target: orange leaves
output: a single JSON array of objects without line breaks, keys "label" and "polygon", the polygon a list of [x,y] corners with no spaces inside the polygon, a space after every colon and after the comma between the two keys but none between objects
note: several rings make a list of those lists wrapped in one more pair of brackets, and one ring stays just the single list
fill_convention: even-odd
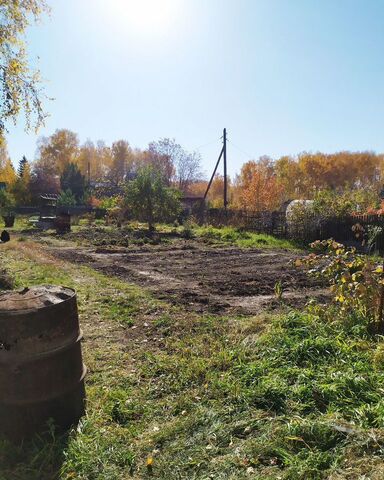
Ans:
[{"label": "orange leaves", "polygon": [[280,207],[282,199],[283,187],[278,183],[273,164],[271,160],[267,158],[263,158],[258,161],[250,161],[243,165],[240,174],[237,179],[236,185],[237,189],[236,201],[240,208],[253,211],[274,210]]},{"label": "orange leaves", "polygon": [[[207,197],[209,204],[212,208],[223,208],[224,177],[221,175],[217,174],[214,178],[212,183]],[[208,181],[199,181],[191,184],[188,188],[188,194],[203,197],[208,185]],[[234,192],[232,187],[230,178],[228,178],[228,185],[230,204]]]},{"label": "orange leaves", "polygon": [[12,185],[15,183],[17,176],[14,168],[12,165],[11,161],[8,159],[2,168],[0,168],[0,182],[4,182],[8,185]]},{"label": "orange leaves", "polygon": [[13,185],[16,180],[16,173],[14,168],[9,157],[7,149],[7,144],[6,140],[4,136],[0,134],[0,182],[5,182],[8,186]]},{"label": "orange leaves", "polygon": [[275,169],[279,184],[284,187],[285,199],[306,198],[313,198],[314,192],[324,189],[354,188],[376,187],[384,172],[384,164],[382,156],[369,152],[349,152],[345,151],[332,154],[314,153],[315,154],[303,152],[296,157],[283,156],[275,162]]}]

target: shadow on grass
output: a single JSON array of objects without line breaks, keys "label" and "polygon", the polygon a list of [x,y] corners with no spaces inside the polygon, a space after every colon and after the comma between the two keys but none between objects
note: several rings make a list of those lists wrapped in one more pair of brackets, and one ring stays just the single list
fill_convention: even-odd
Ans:
[{"label": "shadow on grass", "polygon": [[31,439],[17,444],[0,437],[0,480],[55,480],[60,478],[60,473],[62,465],[64,461],[64,453],[68,444],[70,432],[60,433],[56,432],[54,427],[50,427],[48,432],[35,436]]}]

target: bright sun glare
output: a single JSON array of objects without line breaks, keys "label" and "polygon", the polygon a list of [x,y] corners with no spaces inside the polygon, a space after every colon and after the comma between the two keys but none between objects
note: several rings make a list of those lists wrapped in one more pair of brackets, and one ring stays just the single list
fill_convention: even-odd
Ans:
[{"label": "bright sun glare", "polygon": [[108,7],[119,22],[124,24],[129,32],[136,33],[141,33],[147,35],[157,34],[165,32],[171,27],[177,15],[178,5],[178,0],[109,0]]}]

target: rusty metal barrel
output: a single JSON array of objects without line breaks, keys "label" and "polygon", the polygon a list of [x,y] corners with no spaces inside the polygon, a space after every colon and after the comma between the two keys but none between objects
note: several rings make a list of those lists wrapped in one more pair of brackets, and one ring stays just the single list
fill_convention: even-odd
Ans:
[{"label": "rusty metal barrel", "polygon": [[58,213],[56,218],[55,221],[55,225],[56,231],[59,235],[60,234],[66,233],[71,231],[71,217],[69,213],[63,212],[59,212],[61,213]]},{"label": "rusty metal barrel", "polygon": [[84,413],[85,401],[84,378],[86,370],[82,360],[81,343],[82,336],[79,326],[76,295],[75,291],[69,288],[54,286],[42,286],[18,291],[7,291],[0,294],[0,435],[17,441],[47,429],[47,421],[51,418],[56,426],[65,429],[76,423]]}]

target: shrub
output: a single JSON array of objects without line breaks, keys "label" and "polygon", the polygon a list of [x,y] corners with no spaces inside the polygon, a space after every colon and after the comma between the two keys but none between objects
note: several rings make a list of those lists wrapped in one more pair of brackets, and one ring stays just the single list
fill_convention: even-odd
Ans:
[{"label": "shrub", "polygon": [[180,191],[167,187],[163,177],[160,172],[151,167],[144,167],[138,171],[137,176],[133,181],[128,182],[126,189],[124,200],[124,205],[134,218],[148,223],[149,230],[153,230],[155,222],[168,221],[174,221],[181,210]]},{"label": "shrub", "polygon": [[7,215],[12,213],[13,209],[15,206],[15,201],[14,196],[5,190],[1,189],[0,192],[0,214],[3,215]]},{"label": "shrub", "polygon": [[57,205],[59,206],[63,206],[67,207],[76,206],[76,199],[71,190],[67,189],[66,191],[61,192],[57,200]]},{"label": "shrub", "polygon": [[186,239],[192,239],[194,236],[194,227],[193,223],[189,220],[187,220],[184,224],[182,228],[181,235]]},{"label": "shrub", "polygon": [[108,210],[113,209],[120,206],[122,199],[121,197],[116,195],[117,196],[109,197],[105,197],[99,201],[98,207],[102,209]]},{"label": "shrub", "polygon": [[303,260],[296,260],[297,265],[304,264],[311,267],[308,273],[328,280],[336,308],[332,310],[332,314],[342,319],[354,317],[360,319],[363,323],[367,323],[372,331],[379,333],[384,333],[383,309],[384,303],[384,281],[383,266],[363,255],[356,253],[355,249],[346,247],[330,238],[329,240],[312,242],[311,247],[315,251]]}]

